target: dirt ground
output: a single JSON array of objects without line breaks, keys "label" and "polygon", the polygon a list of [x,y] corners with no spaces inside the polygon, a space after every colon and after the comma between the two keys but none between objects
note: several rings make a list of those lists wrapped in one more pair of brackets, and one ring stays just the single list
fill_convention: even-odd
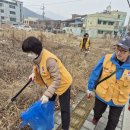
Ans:
[{"label": "dirt ground", "polygon": [[[35,101],[40,98],[43,93],[43,88],[41,88],[33,83],[31,83],[17,99],[14,103],[10,102],[11,97],[17,93],[27,82],[28,81],[28,77],[30,74],[32,70],[32,62],[30,58],[26,54],[22,52],[21,45],[22,41],[26,37],[22,37],[22,38],[21,42],[20,40],[16,40],[16,37],[11,38],[1,35],[0,40],[0,90],[1,88],[0,95],[0,130],[17,130],[19,129],[20,119],[19,117],[21,112],[25,110],[29,105]],[[91,45],[89,53],[85,54],[85,53],[80,51],[79,47],[79,43],[81,39],[81,37],[71,36],[73,35],[59,34],[45,34],[40,37],[42,40],[45,48],[49,50],[58,56],[61,60],[65,66],[73,76],[72,92],[71,96],[73,100],[74,98],[78,92],[79,91],[86,91],[87,79],[92,69],[95,65],[98,60],[107,53],[112,52],[111,46],[115,44],[115,40],[107,39],[99,39],[91,40]]]}]

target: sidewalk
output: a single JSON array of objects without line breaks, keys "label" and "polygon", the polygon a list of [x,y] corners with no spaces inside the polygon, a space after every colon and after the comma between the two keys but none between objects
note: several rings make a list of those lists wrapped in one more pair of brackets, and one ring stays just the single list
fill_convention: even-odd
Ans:
[{"label": "sidewalk", "polygon": [[[102,117],[99,121],[97,125],[96,126],[91,123],[91,121],[93,117],[93,109],[91,112],[83,125],[81,129],[82,130],[104,130],[106,126],[108,119],[109,107],[108,107]],[[118,124],[116,130],[122,130],[123,124],[124,110],[121,114]]]},{"label": "sidewalk", "polygon": [[[107,107],[107,108],[101,119],[99,121],[97,125],[96,126],[91,123],[91,121],[93,117],[93,110],[91,111],[87,119],[81,129],[82,130],[104,130],[104,129],[106,126],[108,119],[109,107]],[[120,117],[118,124],[116,128],[116,130],[129,130],[130,128],[130,111],[128,111],[128,102],[127,104],[123,110]]]},{"label": "sidewalk", "polygon": [[[108,107],[102,117],[99,121],[97,125],[96,126],[92,124],[91,119],[92,121],[93,115],[93,110],[91,110],[90,114],[88,116],[84,121],[84,122],[81,128],[79,129],[75,129],[78,130],[104,130],[104,129],[106,126],[108,119],[109,107]],[[120,117],[116,130],[129,130],[130,128],[130,112],[128,110],[128,103],[123,110]],[[61,116],[60,111],[56,111],[55,114],[55,125],[53,130],[57,130],[57,129],[61,123]],[[74,109],[76,106],[81,100],[84,96],[85,94],[81,92],[80,92],[77,97],[78,101],[77,100],[77,104],[73,105],[72,104],[71,111],[74,110]],[[72,130],[74,129],[69,129]]]},{"label": "sidewalk", "polygon": [[[58,129],[59,130],[58,126],[59,127],[61,123],[61,115],[60,110],[56,111],[55,110],[54,119],[55,117],[54,121],[55,125],[54,123],[54,129],[52,130],[57,130]],[[74,104],[71,104],[70,108],[71,106],[71,113],[72,115],[72,111],[76,108],[77,104],[79,104],[79,103],[83,98],[85,94],[86,93],[81,92],[80,91],[76,97],[76,100]]]}]

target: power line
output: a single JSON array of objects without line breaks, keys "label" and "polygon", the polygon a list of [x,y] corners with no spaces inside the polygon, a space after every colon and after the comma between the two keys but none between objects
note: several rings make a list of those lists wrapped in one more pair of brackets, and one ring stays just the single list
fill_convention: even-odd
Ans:
[{"label": "power line", "polygon": [[60,4],[69,3],[78,1],[82,1],[80,0],[70,0],[72,1],[60,2],[48,3],[45,5],[49,5]]}]

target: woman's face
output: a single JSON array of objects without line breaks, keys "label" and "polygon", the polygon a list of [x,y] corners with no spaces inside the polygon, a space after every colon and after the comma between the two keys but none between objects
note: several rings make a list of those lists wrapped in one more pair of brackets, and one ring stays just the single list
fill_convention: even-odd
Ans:
[{"label": "woman's face", "polygon": [[38,56],[34,53],[30,52],[28,53],[28,57],[29,57],[33,59],[34,59]]},{"label": "woman's face", "polygon": [[125,50],[125,49],[119,46],[116,46],[116,55],[117,59],[123,62],[125,62],[127,59],[130,53],[129,50]]}]

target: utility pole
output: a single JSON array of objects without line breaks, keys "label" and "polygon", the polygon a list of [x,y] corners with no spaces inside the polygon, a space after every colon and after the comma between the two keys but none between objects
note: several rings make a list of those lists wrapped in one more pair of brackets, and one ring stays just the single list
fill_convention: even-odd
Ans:
[{"label": "utility pole", "polygon": [[126,29],[126,34],[130,35],[130,16],[129,19]]},{"label": "utility pole", "polygon": [[129,7],[130,9],[130,4],[129,0],[127,0]]},{"label": "utility pole", "polygon": [[42,23],[43,27],[42,25],[43,31],[45,29],[45,25],[44,21],[45,15],[45,7],[43,2],[43,5],[41,9],[42,9],[42,17],[43,15],[42,19],[43,18]]},{"label": "utility pole", "polygon": [[0,11],[0,28],[2,26],[2,22],[1,15],[1,9]]},{"label": "utility pole", "polygon": [[[126,32],[129,36],[130,34],[130,18],[129,16],[128,26],[127,24]],[[130,9],[130,4],[129,0],[127,0],[129,7]]]},{"label": "utility pole", "polygon": [[44,3],[41,9],[43,10],[42,14],[43,18],[44,21],[45,12],[45,8]]}]

